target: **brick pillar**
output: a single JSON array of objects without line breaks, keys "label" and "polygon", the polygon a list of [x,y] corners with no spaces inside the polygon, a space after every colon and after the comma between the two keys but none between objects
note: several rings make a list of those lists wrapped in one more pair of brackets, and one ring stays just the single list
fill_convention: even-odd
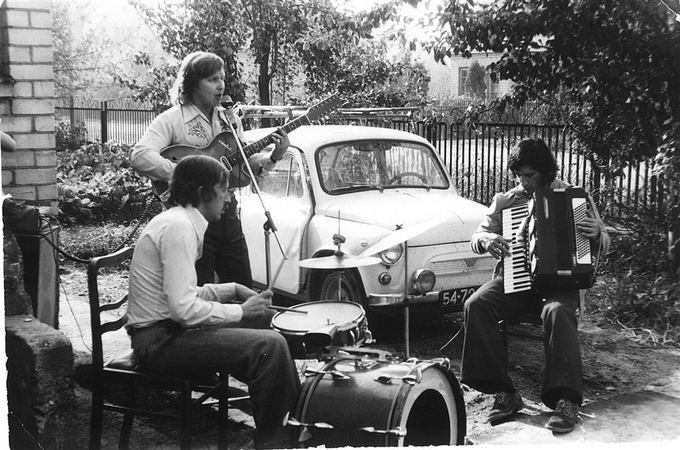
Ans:
[{"label": "brick pillar", "polygon": [[0,7],[0,129],[10,135],[18,143],[15,152],[2,152],[2,182],[3,192],[12,194],[15,198],[42,206],[57,206],[54,100],[54,80],[50,4],[50,0],[2,0]]}]

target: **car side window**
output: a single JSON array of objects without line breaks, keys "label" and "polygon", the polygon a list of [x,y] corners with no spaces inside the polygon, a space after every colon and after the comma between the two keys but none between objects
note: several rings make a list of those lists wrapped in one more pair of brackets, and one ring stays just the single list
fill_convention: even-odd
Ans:
[{"label": "car side window", "polygon": [[302,172],[297,160],[291,154],[287,154],[270,169],[263,169],[261,173],[256,177],[261,191],[277,197],[286,198],[302,198],[304,193]]}]

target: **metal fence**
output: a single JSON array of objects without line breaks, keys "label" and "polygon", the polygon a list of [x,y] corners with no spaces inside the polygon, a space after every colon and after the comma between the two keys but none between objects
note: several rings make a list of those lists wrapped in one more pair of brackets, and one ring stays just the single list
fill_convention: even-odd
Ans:
[{"label": "metal fence", "polygon": [[[572,136],[564,125],[539,125],[496,123],[482,123],[474,130],[466,127],[461,123],[427,123],[410,120],[398,115],[368,115],[363,113],[353,115],[346,111],[334,119],[334,123],[350,123],[393,128],[412,132],[428,139],[437,149],[461,195],[484,204],[489,204],[495,193],[509,189],[515,183],[506,168],[509,149],[520,137],[541,137],[555,153],[559,168],[558,177],[572,184],[581,186],[592,193],[604,215],[609,218],[621,218],[626,212],[658,218],[663,215],[663,187],[653,173],[651,160],[630,166],[620,175],[615,176],[605,167],[597,167],[580,152]],[[59,102],[56,108],[56,116],[59,121],[84,124],[90,140],[111,141],[133,144],[141,137],[158,112],[138,105],[124,105],[106,102],[95,105],[74,105],[72,100]]]},{"label": "metal fence", "polygon": [[55,109],[56,120],[73,124],[80,124],[84,125],[89,140],[98,140],[102,142],[112,141],[121,143],[134,144],[144,133],[159,112],[134,102],[115,101],[105,102],[90,102],[82,100],[76,101],[72,99],[62,99],[57,102]]}]

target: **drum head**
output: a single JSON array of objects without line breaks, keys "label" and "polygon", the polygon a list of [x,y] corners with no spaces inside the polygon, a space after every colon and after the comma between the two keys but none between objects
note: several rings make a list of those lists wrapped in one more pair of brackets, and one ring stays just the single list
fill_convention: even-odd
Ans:
[{"label": "drum head", "polygon": [[278,331],[290,334],[303,334],[312,330],[318,330],[333,325],[340,325],[339,330],[355,326],[365,315],[363,308],[358,304],[354,303],[335,301],[321,301],[300,304],[292,307],[297,310],[306,311],[307,315],[289,311],[278,312],[272,319],[271,324],[272,328]]}]

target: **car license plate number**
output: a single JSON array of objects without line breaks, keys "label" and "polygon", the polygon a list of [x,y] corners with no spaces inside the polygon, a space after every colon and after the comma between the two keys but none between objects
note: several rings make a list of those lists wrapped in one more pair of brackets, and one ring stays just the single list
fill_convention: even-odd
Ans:
[{"label": "car license plate number", "polygon": [[455,305],[462,304],[467,299],[476,291],[478,287],[467,287],[469,288],[464,288],[441,291],[439,294],[439,302],[441,306]]}]

